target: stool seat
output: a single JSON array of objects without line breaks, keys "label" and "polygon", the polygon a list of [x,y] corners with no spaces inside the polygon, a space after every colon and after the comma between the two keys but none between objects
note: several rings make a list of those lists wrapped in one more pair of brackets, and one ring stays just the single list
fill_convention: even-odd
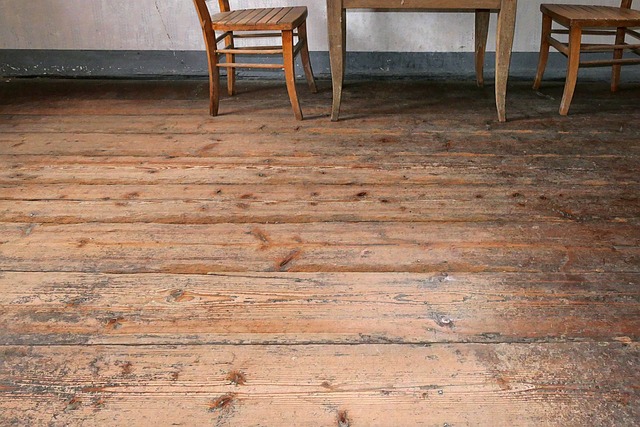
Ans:
[{"label": "stool seat", "polygon": [[[640,11],[631,9],[632,0],[622,0],[620,7],[590,5],[542,4],[540,8],[542,15],[542,33],[538,66],[533,86],[536,91],[540,87],[548,59],[549,51],[551,45],[568,58],[567,74],[564,91],[559,111],[560,115],[567,115],[574,93],[580,66],[612,66],[611,91],[616,92],[619,86],[621,65],[640,64],[640,59],[624,57],[625,52],[640,54],[640,33],[633,28],[640,27]],[[583,35],[612,36],[613,42],[583,43]],[[612,59],[582,60],[581,54],[613,52]],[[554,34],[568,35],[568,41],[562,41],[555,38]],[[627,35],[636,39],[636,44],[630,44],[624,39]],[[566,28],[564,29],[553,29],[554,22]]]},{"label": "stool seat", "polygon": [[551,4],[541,4],[541,12],[550,16],[553,20],[565,26],[578,25],[584,27],[618,27],[616,26],[631,27],[636,26],[640,20],[640,11],[624,8],[605,6],[577,5]]},{"label": "stool seat", "polygon": [[[218,0],[219,13],[211,14],[206,0],[193,0],[199,18],[207,52],[209,72],[210,103],[209,107],[210,115],[218,116],[220,91],[219,68],[226,68],[228,94],[232,97],[235,93],[235,68],[283,69],[290,102],[296,119],[302,120],[303,116],[298,99],[295,81],[295,56],[300,56],[309,88],[313,93],[317,92],[308,49],[306,22],[308,14],[307,7],[303,6],[245,9],[232,10],[229,0]],[[278,55],[282,58],[281,62],[248,61],[243,63],[236,61],[236,57],[245,55]],[[270,46],[248,44],[243,41],[257,38],[280,39],[280,44]],[[242,39],[241,47],[236,45],[236,39]]]},{"label": "stool seat", "polygon": [[274,30],[279,31],[293,30],[299,27],[306,20],[308,13],[306,7],[283,7],[281,8],[273,8],[247,9],[218,13],[212,16],[212,21],[214,29],[224,31],[250,31],[254,30],[265,31],[269,31]]}]

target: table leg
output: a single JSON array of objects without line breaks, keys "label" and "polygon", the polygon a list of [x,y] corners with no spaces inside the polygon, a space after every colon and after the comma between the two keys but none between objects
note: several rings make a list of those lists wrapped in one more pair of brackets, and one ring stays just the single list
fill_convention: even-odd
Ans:
[{"label": "table leg", "polygon": [[329,37],[330,62],[331,68],[333,92],[333,100],[331,116],[331,121],[337,121],[339,117],[340,107],[344,78],[346,51],[346,11],[344,10],[342,0],[327,0],[328,29]]},{"label": "table leg", "polygon": [[484,78],[483,74],[486,48],[488,33],[490,18],[490,10],[486,9],[477,9],[475,12],[475,62],[477,85],[482,88],[484,84]]},{"label": "table leg", "polygon": [[506,121],[506,94],[512,48],[514,36],[516,13],[517,0],[502,0],[500,10],[498,14],[498,21],[496,43],[496,62],[495,83],[496,105],[498,114],[498,118],[500,122]]}]

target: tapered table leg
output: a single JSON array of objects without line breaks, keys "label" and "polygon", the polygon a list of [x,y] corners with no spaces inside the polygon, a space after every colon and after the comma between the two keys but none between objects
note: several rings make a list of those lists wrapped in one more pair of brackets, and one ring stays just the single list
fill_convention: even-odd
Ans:
[{"label": "tapered table leg", "polygon": [[343,7],[343,0],[327,0],[328,27],[331,71],[332,76],[333,100],[331,115],[331,121],[337,121],[339,117],[340,107],[345,69],[346,47],[346,12]]},{"label": "tapered table leg", "polygon": [[501,4],[501,8],[498,14],[498,22],[496,42],[496,61],[495,84],[496,104],[499,122],[506,122],[506,95],[510,64],[512,48],[514,36],[517,0],[502,0]]},{"label": "tapered table leg", "polygon": [[486,9],[479,9],[475,11],[475,64],[477,85],[482,88],[484,84],[484,65],[487,41],[490,19],[490,10]]}]

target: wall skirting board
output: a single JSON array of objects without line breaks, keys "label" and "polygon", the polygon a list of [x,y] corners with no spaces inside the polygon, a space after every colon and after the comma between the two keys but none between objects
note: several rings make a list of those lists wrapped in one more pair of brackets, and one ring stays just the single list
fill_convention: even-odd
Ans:
[{"label": "wall skirting board", "polygon": [[[82,50],[0,50],[0,77],[68,77],[91,78],[199,77],[207,75],[206,57],[204,51],[160,51]],[[347,52],[347,78],[395,78],[399,77],[445,79],[465,79],[474,77],[473,52],[446,53],[442,52],[427,53],[423,52]],[[514,52],[511,67],[511,78],[526,80],[534,77],[538,56],[538,52]],[[545,76],[546,80],[563,79],[565,74],[566,58],[552,51]],[[330,73],[328,52],[310,52],[316,77],[328,78]],[[610,79],[610,68],[585,68],[580,70],[580,79],[601,81]],[[640,82],[640,67],[623,67],[622,82]],[[275,78],[279,75],[277,71],[250,70],[239,70],[239,77],[263,77],[271,75]],[[493,74],[494,53],[487,53],[485,79],[490,79]],[[298,63],[300,75],[303,70]],[[258,57],[256,61],[265,61]]]}]

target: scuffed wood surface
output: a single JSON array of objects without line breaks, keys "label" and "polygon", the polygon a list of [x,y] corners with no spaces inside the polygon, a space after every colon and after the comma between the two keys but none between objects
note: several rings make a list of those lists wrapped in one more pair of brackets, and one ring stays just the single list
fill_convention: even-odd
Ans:
[{"label": "scuffed wood surface", "polygon": [[0,403],[9,410],[8,423],[39,425],[50,423],[61,425],[87,419],[98,425],[194,425],[226,425],[259,426],[286,425],[369,426],[408,425],[424,426],[463,425],[633,425],[640,415],[638,404],[637,368],[640,358],[637,344],[560,343],[556,344],[459,344],[420,346],[407,345],[323,346],[173,346],[3,347],[0,351],[4,361],[0,368],[4,383]]},{"label": "scuffed wood surface", "polygon": [[301,93],[307,121],[294,122],[283,84],[241,82],[237,98],[222,97],[224,116],[208,118],[206,83],[199,81],[75,81],[19,80],[0,83],[0,425],[165,425],[300,426],[635,425],[639,418],[640,246],[640,131],[636,125],[640,92],[632,85],[611,96],[606,85],[590,85],[590,99],[576,94],[570,118],[556,115],[562,85],[550,85],[540,95],[519,82],[510,87],[509,123],[495,122],[492,89],[475,89],[472,84],[437,82],[358,82],[348,86],[340,123],[329,122],[331,95],[326,83],[318,96]]},{"label": "scuffed wood surface", "polygon": [[[148,224],[76,224],[66,225],[0,224],[0,231],[6,227],[11,230],[0,249],[0,267],[4,270],[39,271],[69,271],[126,273],[135,272],[198,273],[203,274],[234,271],[260,271],[429,272],[448,271],[477,272],[491,271],[554,272],[640,272],[640,248],[635,234],[637,227],[624,224],[616,227],[620,234],[607,239],[606,227],[590,233],[588,227],[563,224],[544,226],[491,223],[356,223],[329,222],[298,224],[226,224],[202,225]],[[592,243],[601,235],[605,236],[599,243]]]},{"label": "scuffed wood surface", "polygon": [[75,183],[80,184],[122,184],[134,182],[142,184],[170,184],[174,183],[220,185],[243,183],[256,185],[291,184],[374,185],[378,184],[425,185],[492,185],[498,180],[512,186],[537,184],[543,181],[547,185],[572,185],[599,186],[617,184],[626,185],[638,185],[629,175],[634,169],[638,158],[606,157],[575,158],[569,170],[563,158],[538,156],[527,158],[518,156],[502,157],[480,156],[471,159],[466,156],[455,158],[419,156],[339,159],[310,157],[306,158],[261,158],[246,160],[240,157],[217,159],[178,158],[145,160],[133,157],[70,157],[58,156],[53,160],[48,156],[21,156],[17,163],[12,156],[2,159],[9,167],[0,172],[0,184],[30,183],[37,184]]},{"label": "scuffed wood surface", "polygon": [[[505,342],[594,341],[637,341],[640,333],[638,274],[526,274],[521,272],[492,274],[444,273],[431,274],[367,273],[229,273],[206,275],[182,275],[150,274],[120,275],[61,273],[4,273],[0,278],[0,322],[3,326],[2,344],[56,343],[75,344],[119,344],[164,343],[168,344],[361,343]],[[606,280],[606,293],[601,287]]]},{"label": "scuffed wood surface", "polygon": [[[445,157],[470,156],[536,156],[576,158],[594,156],[638,156],[640,150],[634,142],[638,139],[638,131],[621,117],[618,128],[610,131],[592,128],[588,135],[562,130],[559,122],[531,132],[498,132],[489,128],[465,132],[454,129],[417,133],[411,130],[400,133],[387,130],[378,136],[367,133],[341,133],[338,139],[299,130],[285,139],[277,132],[266,130],[250,134],[249,129],[227,133],[217,132],[211,133],[194,130],[186,134],[164,134],[158,129],[141,129],[134,134],[91,132],[87,133],[60,132],[48,133],[0,132],[0,140],[4,154],[66,156],[133,156],[145,158],[164,157],[187,157],[208,158],[243,157],[249,159],[254,156],[276,159],[282,157],[310,157],[325,156],[331,152],[339,161],[356,153],[360,156],[436,156]],[[552,138],[557,144],[549,151],[549,142]],[[11,120],[18,120],[17,115],[11,115]]]}]

